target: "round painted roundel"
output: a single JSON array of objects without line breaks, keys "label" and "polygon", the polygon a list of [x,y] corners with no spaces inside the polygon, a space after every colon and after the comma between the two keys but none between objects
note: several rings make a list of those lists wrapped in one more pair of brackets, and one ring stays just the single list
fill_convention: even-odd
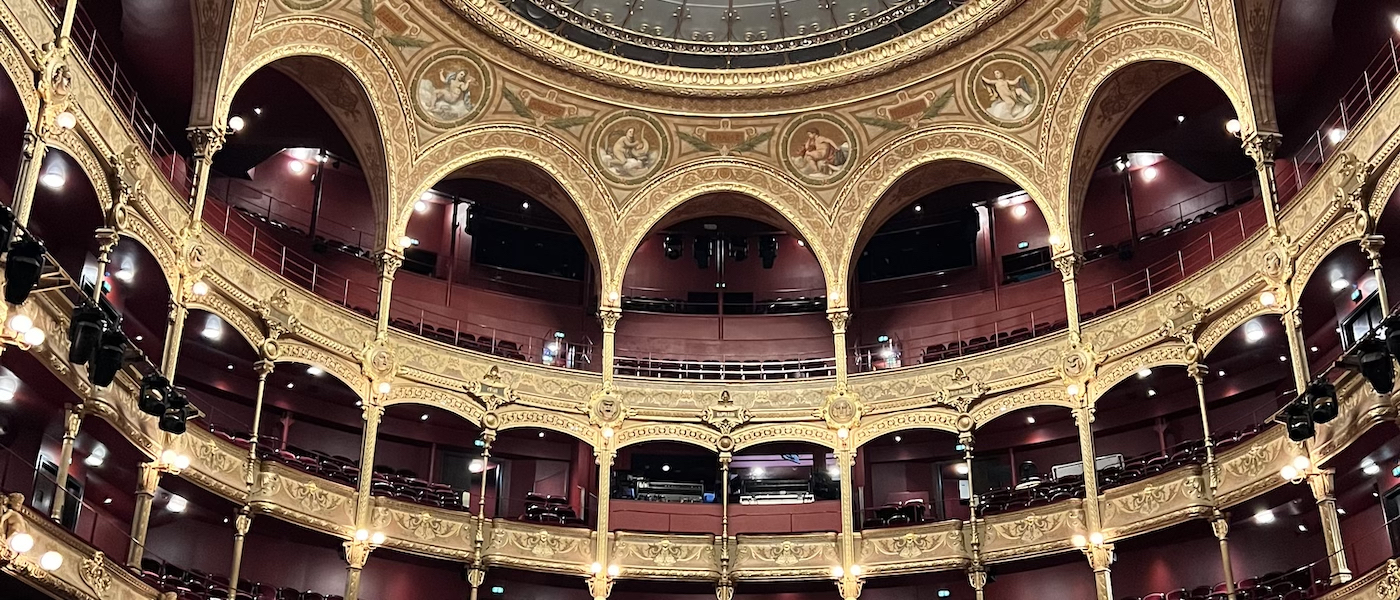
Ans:
[{"label": "round painted roundel", "polygon": [[1008,129],[1019,129],[1029,124],[1039,116],[1045,100],[1046,85],[1037,68],[1027,59],[1019,55],[1007,53],[997,53],[982,58],[970,69],[966,95],[980,117],[993,124]]},{"label": "round painted roundel", "polygon": [[443,129],[448,129],[465,124],[481,113],[491,92],[491,82],[490,73],[481,59],[474,55],[460,50],[449,50],[437,54],[426,60],[413,79],[414,91],[414,107],[418,115],[432,126]]}]

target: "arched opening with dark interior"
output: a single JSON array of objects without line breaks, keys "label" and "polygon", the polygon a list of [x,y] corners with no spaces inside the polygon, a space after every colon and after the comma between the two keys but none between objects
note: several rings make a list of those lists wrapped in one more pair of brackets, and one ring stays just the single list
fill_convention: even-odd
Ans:
[{"label": "arched opening with dark interior", "polygon": [[581,212],[561,186],[544,170],[521,161],[500,158],[467,166],[446,177],[417,199],[403,239],[397,241],[406,258],[392,289],[391,325],[450,345],[532,363],[576,369],[600,369],[601,329],[593,313],[597,304],[597,254]]},{"label": "arched opening with dark interior", "polygon": [[615,529],[626,531],[666,533],[704,533],[719,535],[721,531],[723,490],[719,457],[715,451],[695,445],[669,441],[655,441],[632,445],[619,449],[613,464],[613,492],[610,504],[609,526]]},{"label": "arched opening with dark interior", "polygon": [[768,534],[841,531],[840,479],[851,474],[840,472],[836,456],[829,448],[808,442],[782,441],[761,444],[736,451],[730,465],[729,521],[731,534]]},{"label": "arched opening with dark interior", "polygon": [[[492,445],[488,468],[496,471],[488,474],[487,501],[487,515],[529,522],[569,527],[592,527],[597,523],[598,485],[597,469],[592,447],[585,440],[554,430],[531,428],[518,428],[499,432]],[[445,459],[444,466],[450,469],[450,465]]]},{"label": "arched opening with dark interior", "polygon": [[856,372],[921,364],[960,357],[1024,341],[1066,327],[1063,288],[1052,264],[1049,226],[1035,201],[999,172],[971,163],[946,161],[927,164],[902,177],[875,206],[859,236],[853,276],[853,304],[859,317],[853,320],[849,337]]},{"label": "arched opening with dark interior", "polygon": [[623,281],[622,317],[617,326],[616,374],[649,377],[743,380],[784,379],[834,374],[832,335],[826,316],[825,280],[821,265],[793,226],[770,206],[745,195],[722,193],[693,198],[674,209],[648,232],[630,258]]},{"label": "arched opening with dark interior", "polygon": [[1032,406],[1006,412],[975,430],[972,469],[972,493],[978,495],[981,515],[990,515],[1036,507],[1084,496],[1083,475],[1075,476],[1073,466],[1082,462],[1079,447],[1078,429],[1069,408],[1054,406]]},{"label": "arched opening with dark interior", "polygon": [[968,467],[956,433],[930,429],[908,429],[885,434],[862,445],[857,457],[856,472],[853,484],[860,493],[858,497],[859,523],[863,529],[920,525],[927,522],[968,518],[970,491],[967,481]]},{"label": "arched opening with dark interior", "polygon": [[1176,63],[1149,61],[1126,66],[1109,78],[1095,94],[1080,130],[1070,182],[1071,230],[1086,262],[1078,274],[1077,287],[1081,320],[1092,319],[1156,293],[1202,269],[1244,241],[1264,224],[1264,208],[1258,198],[1256,173],[1239,140],[1226,128],[1237,116],[1229,97],[1208,76]]}]

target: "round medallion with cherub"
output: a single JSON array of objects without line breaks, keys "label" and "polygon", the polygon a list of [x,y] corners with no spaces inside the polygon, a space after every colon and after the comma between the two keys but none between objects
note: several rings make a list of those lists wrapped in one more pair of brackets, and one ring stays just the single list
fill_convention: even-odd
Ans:
[{"label": "round medallion with cherub", "polygon": [[781,160],[790,172],[805,183],[816,186],[834,185],[851,170],[855,162],[858,149],[856,136],[844,121],[834,115],[823,113],[813,113],[797,118],[787,125],[783,135],[780,150],[784,155]]},{"label": "round medallion with cherub", "polygon": [[492,82],[489,70],[479,57],[466,51],[453,49],[445,51],[428,58],[418,70],[412,80],[415,86],[413,103],[416,113],[429,124],[442,129],[448,129],[465,124],[481,113],[490,95]]},{"label": "round medallion with cherub", "polygon": [[1046,85],[1039,71],[1031,61],[1019,55],[1010,53],[997,53],[983,57],[969,71],[966,94],[978,115],[992,124],[1009,129],[1019,129],[1028,125],[1038,117],[1044,105]]},{"label": "round medallion with cherub", "polygon": [[607,117],[594,129],[590,145],[594,158],[605,177],[619,184],[628,185],[639,183],[656,172],[666,160],[669,152],[669,139],[658,121],[646,113],[628,110],[615,113]]}]

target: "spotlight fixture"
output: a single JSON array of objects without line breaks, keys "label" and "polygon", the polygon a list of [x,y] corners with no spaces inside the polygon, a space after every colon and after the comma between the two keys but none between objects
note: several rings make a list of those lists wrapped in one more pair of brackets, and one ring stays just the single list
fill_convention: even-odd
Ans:
[{"label": "spotlight fixture", "polygon": [[143,376],[141,383],[141,390],[138,399],[138,408],[143,412],[152,416],[161,417],[165,415],[166,397],[172,388],[169,381],[162,373],[154,372]]},{"label": "spotlight fixture", "polygon": [[5,266],[5,275],[6,279],[4,291],[5,301],[13,305],[23,304],[39,280],[47,261],[44,243],[26,235],[22,240],[13,245],[9,251]]},{"label": "spotlight fixture", "polygon": [[1290,441],[1301,442],[1310,438],[1315,434],[1315,428],[1311,418],[1312,404],[1308,402],[1308,398],[1304,397],[1288,405],[1282,414]]},{"label": "spotlight fixture", "polygon": [[1336,418],[1338,414],[1338,403],[1334,384],[1323,379],[1319,379],[1310,384],[1307,388],[1306,395],[1311,402],[1312,408],[1310,416],[1313,422],[1319,424],[1325,424]]},{"label": "spotlight fixture", "polygon": [[1336,362],[1341,365],[1360,372],[1368,381],[1376,392],[1382,394],[1388,394],[1394,389],[1394,363],[1387,349],[1400,347],[1400,336],[1393,327],[1387,327],[1388,332],[1386,342],[1382,342],[1374,337],[1368,336],[1357,342],[1349,353]]},{"label": "spotlight fixture", "polygon": [[76,365],[87,364],[93,355],[107,326],[105,314],[99,307],[91,304],[86,304],[75,307],[72,316],[72,323],[68,332],[69,349],[68,356],[69,361]]},{"label": "spotlight fixture", "polygon": [[165,414],[160,418],[159,427],[162,431],[177,435],[185,433],[188,419],[198,416],[198,411],[189,403],[186,394],[183,389],[173,388],[167,397]]},{"label": "spotlight fixture", "polygon": [[733,260],[737,262],[745,260],[748,255],[748,242],[747,238],[741,237],[727,240],[730,255]]},{"label": "spotlight fixture", "polygon": [[93,354],[89,367],[89,377],[92,384],[99,387],[105,387],[111,385],[117,373],[124,364],[129,343],[124,333],[116,327],[112,327],[103,332],[100,343]]},{"label": "spotlight fixture", "polygon": [[764,236],[759,239],[759,256],[762,262],[763,269],[772,269],[777,256],[778,250],[777,240],[775,236]]},{"label": "spotlight fixture", "polygon": [[666,234],[663,240],[663,249],[665,257],[670,260],[677,260],[682,256],[683,248],[682,243],[682,237],[678,234]]}]

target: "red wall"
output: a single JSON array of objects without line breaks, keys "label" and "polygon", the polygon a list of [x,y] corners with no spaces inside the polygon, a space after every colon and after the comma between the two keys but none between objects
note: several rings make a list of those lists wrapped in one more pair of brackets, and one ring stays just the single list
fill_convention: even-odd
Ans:
[{"label": "red wall", "polygon": [[778,235],[778,252],[772,269],[763,269],[758,252],[758,236],[749,237],[748,258],[743,261],[724,260],[723,280],[726,285],[725,290],[717,290],[715,284],[721,280],[718,268],[718,258],[712,258],[707,269],[699,269],[693,258],[693,235],[684,235],[683,256],[676,260],[666,259],[663,249],[664,234],[653,234],[644,239],[630,260],[623,280],[624,294],[629,295],[685,299],[687,292],[752,292],[756,301],[802,296],[813,297],[826,295],[825,282],[820,264],[809,249],[798,244],[798,238],[790,235]]}]

